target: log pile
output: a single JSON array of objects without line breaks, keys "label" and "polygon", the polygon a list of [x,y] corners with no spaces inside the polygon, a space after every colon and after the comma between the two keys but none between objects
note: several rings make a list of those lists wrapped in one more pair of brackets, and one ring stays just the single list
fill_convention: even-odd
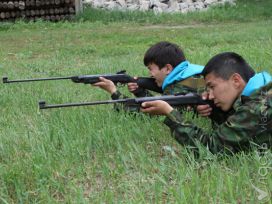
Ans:
[{"label": "log pile", "polygon": [[76,11],[75,4],[75,0],[0,0],[0,21],[13,21],[19,19],[24,19],[34,21],[41,19],[51,21],[58,21],[67,19],[71,19],[75,15]]}]

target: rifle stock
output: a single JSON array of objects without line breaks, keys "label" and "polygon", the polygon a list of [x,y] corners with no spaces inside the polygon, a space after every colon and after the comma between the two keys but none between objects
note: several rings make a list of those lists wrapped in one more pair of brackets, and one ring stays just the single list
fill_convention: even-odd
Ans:
[{"label": "rifle stock", "polygon": [[158,93],[162,93],[162,91],[161,87],[158,87],[156,83],[154,78],[148,77],[140,77],[136,79],[126,74],[125,75],[125,71],[120,71],[119,73],[113,74],[92,75],[82,75],[78,76],[62,77],[39,78],[29,79],[23,79],[9,80],[8,77],[3,77],[3,83],[13,83],[28,82],[41,81],[58,80],[69,79],[76,83],[93,84],[99,82],[99,77],[103,77],[111,81],[116,84],[118,83],[125,84],[130,82],[134,82],[138,84],[139,87],[145,89],[157,92]]},{"label": "rifle stock", "polygon": [[174,106],[195,105],[200,105],[209,104],[212,102],[205,100],[203,100],[200,96],[196,94],[190,93],[191,94],[183,95],[168,95],[162,96],[148,97],[130,98],[114,100],[99,101],[91,102],[76,103],[56,104],[51,104],[47,105],[45,101],[40,101],[39,103],[39,107],[40,109],[61,108],[66,107],[85,106],[93,105],[108,104],[121,103],[129,105],[133,105],[142,106],[140,105],[144,102],[159,100],[162,100],[166,102],[170,105]]}]

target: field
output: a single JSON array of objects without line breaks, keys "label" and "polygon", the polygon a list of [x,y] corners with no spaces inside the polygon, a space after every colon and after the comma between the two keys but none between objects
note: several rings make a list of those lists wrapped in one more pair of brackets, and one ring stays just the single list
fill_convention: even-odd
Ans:
[{"label": "field", "polygon": [[[195,158],[172,138],[168,127],[162,124],[163,117],[150,117],[146,115],[129,115],[123,112],[116,113],[111,105],[104,105],[46,110],[38,110],[38,100],[44,100],[49,103],[61,103],[106,100],[111,99],[108,94],[90,85],[76,84],[69,80],[10,84],[0,84],[0,203],[221,203],[270,203],[272,186],[271,165],[272,157],[271,150],[267,150],[266,154],[260,155],[258,150],[247,153],[240,153],[233,156],[221,155],[212,155],[205,151],[199,159]],[[72,22],[51,23],[47,22],[31,22],[1,23],[0,28],[0,75],[15,79],[112,73],[125,69],[130,76],[148,76],[148,71],[143,64],[143,56],[149,46],[159,41],[168,41],[176,43],[182,47],[188,60],[193,63],[204,65],[215,54],[226,51],[233,51],[242,55],[256,71],[265,70],[272,73],[272,2],[263,0],[239,0],[236,7],[227,7],[213,8],[205,13],[165,15],[157,16],[150,13],[106,12],[89,9]],[[209,127],[208,121],[197,119],[198,124]],[[127,93],[126,87],[119,87],[123,92]]]}]

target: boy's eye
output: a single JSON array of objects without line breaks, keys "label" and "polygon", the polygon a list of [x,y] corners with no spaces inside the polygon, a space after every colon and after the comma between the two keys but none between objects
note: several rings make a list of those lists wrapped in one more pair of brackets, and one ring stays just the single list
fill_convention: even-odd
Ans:
[{"label": "boy's eye", "polygon": [[206,90],[209,91],[214,89],[214,86],[212,85],[210,85],[206,87]]}]

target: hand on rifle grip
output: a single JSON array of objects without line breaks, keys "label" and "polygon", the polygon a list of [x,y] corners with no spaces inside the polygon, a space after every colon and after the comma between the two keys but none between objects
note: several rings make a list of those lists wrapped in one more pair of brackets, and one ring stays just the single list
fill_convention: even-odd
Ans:
[{"label": "hand on rifle grip", "polygon": [[[128,90],[132,93],[140,87],[138,86],[137,82],[131,82],[127,84]],[[139,78],[136,77],[132,77],[136,80]]]},{"label": "hand on rifle grip", "polygon": [[[197,111],[201,116],[206,117],[210,115],[212,111],[212,108],[208,105],[198,105],[197,107]],[[208,92],[203,92],[202,97],[203,100],[208,100],[209,98]]]},{"label": "hand on rifle grip", "polygon": [[115,93],[117,90],[116,86],[115,85],[112,81],[102,77],[99,77],[100,82],[98,82],[94,84],[91,85],[96,86],[106,91],[111,94]]}]

